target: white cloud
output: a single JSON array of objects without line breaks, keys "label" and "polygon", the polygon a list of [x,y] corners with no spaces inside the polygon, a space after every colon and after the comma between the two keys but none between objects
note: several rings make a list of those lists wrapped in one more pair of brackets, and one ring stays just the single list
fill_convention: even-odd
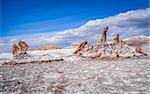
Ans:
[{"label": "white cloud", "polygon": [[76,42],[84,40],[89,40],[87,41],[92,42],[100,39],[101,32],[103,31],[103,27],[107,25],[108,26],[109,26],[108,36],[108,40],[112,40],[118,32],[122,38],[126,38],[135,36],[144,35],[149,36],[150,26],[149,26],[150,8],[146,8],[148,9],[143,9],[139,10],[129,11],[125,13],[121,13],[117,15],[108,17],[103,19],[99,19],[93,20],[88,21],[87,23],[83,25],[78,28],[65,30],[66,31],[56,32],[52,34],[50,33],[37,34],[33,36],[34,35],[28,35],[21,37],[12,37],[8,39],[9,41],[15,39],[20,40],[20,39],[25,41],[29,43],[29,45],[39,45],[48,44],[67,45],[72,44],[72,42]]},{"label": "white cloud", "polygon": [[113,39],[116,34],[118,33],[124,38],[141,35],[148,35],[148,31],[150,30],[149,23],[148,21],[150,16],[150,8],[148,8],[146,9],[133,11],[129,11],[125,13],[121,13],[117,15],[109,17],[104,19],[100,19],[92,20],[89,21],[85,24],[78,28],[74,29],[66,30],[63,32],[59,32],[51,38],[49,40],[52,42],[58,42],[58,43],[62,41],[73,41],[86,40],[93,41],[93,39],[99,39],[102,31],[103,27],[107,25],[107,26],[111,27],[109,29],[108,35],[108,39],[110,40]]}]

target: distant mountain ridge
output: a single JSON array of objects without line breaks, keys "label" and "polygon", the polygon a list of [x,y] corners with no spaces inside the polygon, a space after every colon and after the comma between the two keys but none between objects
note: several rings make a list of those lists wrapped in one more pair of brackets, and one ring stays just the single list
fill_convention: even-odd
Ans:
[{"label": "distant mountain ridge", "polygon": [[150,43],[150,36],[133,36],[135,37],[127,38],[125,40],[126,44],[130,46],[136,47],[139,46],[139,47],[145,45],[149,45]]},{"label": "distant mountain ridge", "polygon": [[56,49],[60,49],[60,48],[54,45],[50,44],[49,45],[45,45],[40,47],[28,49],[31,50],[49,50]]}]

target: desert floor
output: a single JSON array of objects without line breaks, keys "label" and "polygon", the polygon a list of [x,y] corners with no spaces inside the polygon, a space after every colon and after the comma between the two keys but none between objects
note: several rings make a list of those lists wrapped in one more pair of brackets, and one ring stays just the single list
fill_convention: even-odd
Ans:
[{"label": "desert floor", "polygon": [[[83,59],[76,57],[70,56],[68,53],[72,52],[72,50],[66,51],[59,50],[55,51],[46,51],[45,50],[45,54],[52,52],[57,54],[57,55],[64,58],[64,61],[58,61],[42,63],[32,63],[13,65],[0,65],[0,93],[3,94],[150,94],[150,60],[147,58],[143,58],[129,59],[107,60],[97,60]],[[2,55],[10,58],[12,58],[9,54]],[[39,53],[44,53],[44,52],[39,51],[41,52],[36,52],[36,54]],[[28,52],[33,54],[35,52]],[[2,64],[2,59],[1,62]]]}]

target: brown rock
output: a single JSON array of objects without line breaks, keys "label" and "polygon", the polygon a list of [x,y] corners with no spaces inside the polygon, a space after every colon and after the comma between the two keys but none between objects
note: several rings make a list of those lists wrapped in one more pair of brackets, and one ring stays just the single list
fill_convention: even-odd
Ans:
[{"label": "brown rock", "polygon": [[101,36],[100,43],[102,45],[106,43],[107,35],[108,27],[104,27],[104,29]]},{"label": "brown rock", "polygon": [[125,41],[121,40],[120,39],[120,44],[123,45],[125,44]]},{"label": "brown rock", "polygon": [[[14,44],[12,47],[12,52],[15,57],[15,58],[20,57],[25,57],[23,56],[27,54],[26,52],[29,47],[30,46],[26,45],[28,44],[22,41],[19,41],[17,46],[17,44]],[[24,55],[23,55],[23,54],[24,54]]]},{"label": "brown rock", "polygon": [[101,56],[101,54],[100,53],[96,53],[92,55],[91,58],[94,59],[95,59]]},{"label": "brown rock", "polygon": [[12,51],[13,55],[17,55],[20,49],[18,45],[16,44],[15,43],[12,47]]},{"label": "brown rock", "polygon": [[81,42],[74,53],[75,54],[80,53],[81,50],[85,48],[88,43],[87,41],[82,41],[84,42]]},{"label": "brown rock", "polygon": [[19,41],[18,44],[19,45],[21,50],[26,51],[29,47],[26,42],[22,41]]},{"label": "brown rock", "polygon": [[113,45],[119,44],[124,45],[125,43],[119,36],[119,34],[116,34],[118,35],[114,38]]},{"label": "brown rock", "polygon": [[140,53],[142,52],[142,51],[141,47],[136,47],[136,49],[135,50]]},{"label": "brown rock", "polygon": [[114,40],[113,44],[116,45],[114,44],[119,44],[120,39],[119,38],[119,34],[117,34],[117,35],[114,39]]}]

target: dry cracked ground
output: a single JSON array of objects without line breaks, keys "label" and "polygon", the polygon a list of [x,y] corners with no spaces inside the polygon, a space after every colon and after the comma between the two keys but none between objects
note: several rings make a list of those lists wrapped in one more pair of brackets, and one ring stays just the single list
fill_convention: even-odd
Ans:
[{"label": "dry cracked ground", "polygon": [[150,63],[149,59],[127,59],[125,60],[117,60],[111,61],[94,60],[68,61],[54,62],[50,62],[38,64],[32,64],[12,65],[2,65],[0,69],[0,93],[3,94],[150,94]]}]

